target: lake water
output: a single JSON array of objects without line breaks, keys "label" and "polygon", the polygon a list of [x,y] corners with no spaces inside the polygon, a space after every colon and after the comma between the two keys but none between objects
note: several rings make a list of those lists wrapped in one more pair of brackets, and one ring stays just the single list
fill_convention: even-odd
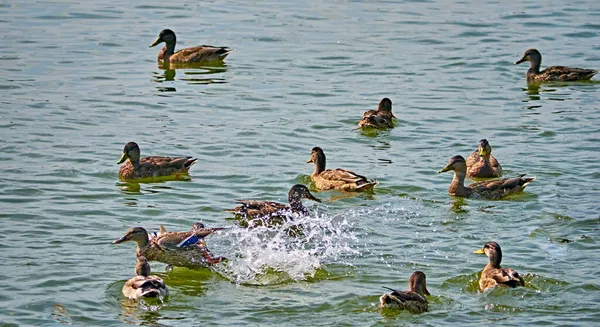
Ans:
[{"label": "lake water", "polygon": [[[526,65],[513,66],[527,48],[538,48],[544,57],[542,66],[559,65],[600,69],[600,2],[593,0],[506,3],[502,1],[401,1],[308,1],[238,2],[189,2],[57,1],[3,1],[0,6],[2,32],[0,125],[1,143],[0,221],[1,225],[0,325],[121,325],[182,326],[216,325],[357,326],[417,325],[424,326],[596,326],[600,323],[599,240],[600,83],[594,82],[528,88],[525,79]],[[112,245],[130,227],[141,225],[154,232],[163,223],[168,230],[186,230],[198,219],[207,225],[232,227],[207,239],[212,251],[231,260],[213,271],[165,270],[165,264],[152,263],[153,273],[163,277],[172,292],[165,304],[135,303],[122,299],[121,285],[134,274],[134,244]],[[307,203],[314,213],[298,220],[306,227],[307,242],[273,231],[239,229],[226,211],[240,198],[286,201],[288,189],[295,183],[308,183],[313,166],[305,163],[313,146],[323,147],[330,168],[344,167],[380,181],[374,193],[349,196],[336,192],[315,193],[324,203]],[[523,173],[538,177],[524,193],[503,201],[462,200],[447,195],[451,174],[437,174],[454,154],[469,155],[482,137],[489,140],[508,177]],[[144,155],[192,155],[199,158],[187,181],[146,184],[119,183],[117,161],[126,142],[137,141]],[[177,32],[179,48],[205,44],[233,47],[225,66],[164,71],[156,63],[157,48],[147,48],[164,27]],[[408,277],[416,269],[427,273],[431,312],[420,315],[378,310],[378,298],[387,286],[406,290]],[[471,253],[490,240],[498,241],[504,252],[503,264],[524,274],[527,287],[477,292],[477,279],[488,258]],[[375,108],[382,97],[391,97],[398,122],[396,129],[369,135],[353,129],[364,111]]]}]

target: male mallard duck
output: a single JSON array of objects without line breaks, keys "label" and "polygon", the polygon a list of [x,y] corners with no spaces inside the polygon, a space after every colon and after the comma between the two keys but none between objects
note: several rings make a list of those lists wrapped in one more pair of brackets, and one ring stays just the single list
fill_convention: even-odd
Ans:
[{"label": "male mallard duck", "polygon": [[302,198],[306,198],[318,202],[322,201],[312,195],[306,186],[300,184],[296,184],[289,190],[288,197],[289,206],[278,202],[253,200],[238,200],[242,205],[227,211],[243,218],[258,219],[264,218],[285,216],[290,213],[298,213],[304,215],[308,214],[308,209],[304,207],[301,201]]},{"label": "male mallard duck", "polygon": [[133,227],[124,236],[119,239],[114,241],[113,244],[117,244],[129,241],[134,241],[137,243],[136,256],[145,256],[148,260],[162,262],[174,266],[179,266],[194,269],[205,268],[209,265],[215,264],[225,260],[221,257],[213,258],[205,247],[201,241],[205,237],[220,229],[221,228],[202,229],[198,231],[180,232],[168,232],[162,228],[161,233],[151,238],[143,227]]},{"label": "male mallard duck", "polygon": [[[122,180],[131,180],[147,178],[163,177],[172,175],[176,177],[180,174],[186,174],[192,165],[196,162],[197,158],[187,157],[171,157],[151,156],[140,159],[140,147],[134,142],[130,142],[125,145],[122,155],[117,164],[125,163],[120,168],[118,177]],[[125,162],[128,158],[129,160]]]},{"label": "male mallard duck", "polygon": [[523,177],[524,175],[518,177],[496,180],[490,180],[473,183],[465,187],[464,183],[467,168],[465,160],[462,156],[458,155],[451,158],[449,162],[439,173],[454,170],[454,177],[449,189],[449,194],[460,197],[482,197],[493,200],[496,200],[517,192],[522,191],[527,185],[535,180],[535,177]]},{"label": "male mallard duck", "polygon": [[477,151],[472,152],[466,161],[467,169],[467,176],[479,178],[487,178],[500,177],[502,174],[502,168],[496,158],[491,154],[492,150],[491,146],[486,139],[479,140],[479,142]]},{"label": "male mallard duck", "polygon": [[502,268],[500,265],[502,258],[502,252],[500,246],[495,242],[487,242],[483,248],[474,252],[477,254],[486,254],[489,258],[489,262],[482,271],[479,283],[479,285],[481,292],[499,285],[511,287],[524,286],[524,281],[517,271],[510,268]]},{"label": "male mallard duck", "polygon": [[409,280],[409,290],[402,292],[387,287],[383,287],[392,291],[391,293],[382,295],[380,298],[380,307],[385,308],[403,309],[413,313],[422,313],[428,311],[428,302],[425,296],[430,294],[426,287],[426,277],[424,273],[420,271],[414,271]]},{"label": "male mallard duck", "polygon": [[372,188],[379,183],[377,181],[369,180],[365,177],[348,170],[338,168],[334,170],[328,169],[326,171],[326,158],[323,150],[319,147],[315,147],[312,149],[311,158],[306,162],[309,163],[314,162],[315,169],[311,176],[312,181],[314,182],[317,189],[322,190],[327,190],[334,189],[344,191],[360,191],[372,189]]},{"label": "male mallard duck", "polygon": [[392,103],[389,98],[385,98],[380,101],[378,106],[378,110],[370,110],[364,113],[362,118],[358,124],[358,128],[368,127],[373,128],[394,128],[393,121],[395,117],[392,113]]},{"label": "male mallard duck", "polygon": [[526,61],[530,61],[530,67],[526,75],[528,81],[532,82],[555,81],[566,81],[589,80],[598,72],[598,70],[577,68],[573,68],[562,66],[551,66],[542,71],[540,69],[542,58],[540,52],[536,49],[528,49],[520,60],[514,63],[519,64]]},{"label": "male mallard duck", "polygon": [[122,288],[122,294],[132,300],[136,300],[142,297],[158,297],[163,298],[168,296],[168,290],[162,279],[156,276],[151,276],[150,273],[151,270],[146,258],[143,256],[138,256],[135,270],[136,276],[127,281]]},{"label": "male mallard duck", "polygon": [[163,42],[166,44],[159,53],[158,58],[158,62],[173,63],[188,63],[211,62],[218,62],[223,61],[232,50],[226,47],[217,47],[205,45],[183,49],[175,52],[176,38],[175,33],[169,29],[165,29],[160,32],[158,38],[149,47],[153,47]]}]

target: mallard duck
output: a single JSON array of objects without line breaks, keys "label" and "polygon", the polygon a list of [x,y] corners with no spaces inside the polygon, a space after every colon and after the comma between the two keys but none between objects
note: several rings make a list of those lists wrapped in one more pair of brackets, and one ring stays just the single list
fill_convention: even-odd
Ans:
[{"label": "mallard duck", "polygon": [[479,283],[479,285],[481,292],[499,285],[511,287],[524,286],[524,281],[517,271],[510,268],[504,268],[500,266],[502,259],[502,252],[500,246],[495,242],[487,242],[483,248],[474,252],[477,254],[486,254],[489,258],[489,262],[482,271]]},{"label": "mallard duck", "polygon": [[362,118],[358,124],[358,128],[368,127],[373,128],[394,128],[393,121],[395,117],[392,112],[392,103],[389,98],[385,98],[380,101],[378,106],[378,110],[370,110],[364,113]]},{"label": "mallard duck", "polygon": [[462,156],[458,155],[451,158],[449,162],[439,173],[454,170],[454,177],[449,189],[449,194],[454,196],[463,197],[470,197],[474,198],[481,197],[493,200],[500,199],[511,194],[522,191],[527,185],[535,180],[535,177],[525,177],[522,175],[518,177],[496,180],[481,181],[465,186],[464,183],[467,168],[465,160]]},{"label": "mallard duck", "polygon": [[426,287],[426,275],[420,271],[414,271],[409,280],[409,290],[404,292],[385,287],[383,287],[392,291],[390,294],[383,294],[380,298],[380,306],[383,308],[390,308],[407,310],[412,313],[422,313],[428,311],[428,302],[425,296],[430,294]]},{"label": "mallard duck", "polygon": [[218,263],[225,259],[221,257],[213,258],[201,241],[205,237],[220,229],[202,229],[198,231],[178,232],[167,232],[163,227],[163,231],[154,237],[150,237],[145,229],[141,227],[133,227],[124,236],[114,241],[113,244],[117,244],[129,241],[134,241],[137,243],[136,256],[145,256],[148,260],[162,262],[174,266],[186,267],[193,269],[205,268],[210,265]]},{"label": "mallard duck", "polygon": [[371,189],[379,183],[373,180],[369,180],[365,177],[348,170],[338,168],[334,170],[328,169],[326,171],[326,158],[323,150],[319,147],[315,147],[312,149],[311,158],[306,162],[309,163],[314,162],[315,169],[311,176],[312,181],[314,182],[317,189],[322,190],[329,190],[334,189],[344,191],[362,191]]},{"label": "mallard duck", "polygon": [[492,150],[491,146],[486,139],[479,140],[479,142],[477,151],[472,152],[466,161],[467,169],[467,176],[478,178],[487,178],[500,177],[502,174],[502,168],[496,158],[491,154]]},{"label": "mallard duck", "polygon": [[150,275],[151,270],[146,258],[143,256],[138,256],[135,270],[136,276],[127,281],[122,288],[122,294],[132,300],[136,300],[142,297],[157,297],[163,298],[169,295],[167,287],[161,278]]},{"label": "mallard duck", "polygon": [[166,44],[159,53],[158,56],[158,61],[168,63],[188,63],[211,62],[218,62],[223,61],[232,50],[226,47],[217,47],[205,45],[187,48],[175,52],[176,38],[175,33],[169,29],[165,29],[160,32],[158,37],[149,47],[153,47],[163,42]]},{"label": "mallard duck", "polygon": [[241,205],[230,210],[225,211],[230,212],[241,218],[248,220],[253,220],[258,219],[255,225],[260,225],[263,223],[269,223],[271,219],[283,218],[285,219],[291,213],[304,215],[308,215],[308,209],[303,206],[301,199],[306,198],[318,202],[322,201],[312,195],[306,186],[297,183],[296,185],[292,186],[288,194],[288,198],[289,206],[282,203],[269,201],[251,200],[238,200]]},{"label": "mallard duck", "polygon": [[[120,168],[118,177],[122,180],[131,180],[171,176],[178,178],[180,174],[185,175],[192,165],[196,163],[197,158],[187,157],[171,157],[151,156],[140,159],[140,147],[134,142],[130,142],[125,145],[122,155],[117,164],[125,163]],[[125,162],[128,158],[129,160]]]},{"label": "mallard duck", "polygon": [[542,71],[540,69],[542,58],[541,53],[536,49],[527,49],[522,58],[514,64],[519,64],[529,60],[530,64],[530,67],[526,75],[528,81],[532,82],[555,81],[566,81],[589,80],[598,72],[598,70],[577,68],[573,68],[562,66],[551,66]]}]

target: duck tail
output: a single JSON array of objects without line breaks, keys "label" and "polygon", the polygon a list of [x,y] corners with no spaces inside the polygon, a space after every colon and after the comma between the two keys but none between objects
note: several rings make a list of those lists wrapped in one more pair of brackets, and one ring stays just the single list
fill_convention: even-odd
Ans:
[{"label": "duck tail", "polygon": [[191,166],[192,166],[196,163],[197,159],[198,158],[191,158],[187,160],[184,164],[184,169],[189,170]]},{"label": "duck tail", "polygon": [[361,182],[363,183],[358,185],[357,186],[356,190],[364,190],[371,189],[378,185],[379,183],[378,181],[374,180],[366,180]]},{"label": "duck tail", "polygon": [[535,175],[534,177],[521,177],[522,189],[523,189],[532,182],[536,180],[536,179]]}]

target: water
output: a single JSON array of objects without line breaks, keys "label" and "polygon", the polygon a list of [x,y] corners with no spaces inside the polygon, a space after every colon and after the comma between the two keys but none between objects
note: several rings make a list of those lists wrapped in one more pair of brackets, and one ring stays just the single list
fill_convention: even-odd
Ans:
[{"label": "water", "polygon": [[[512,65],[527,48],[537,47],[545,58],[541,66],[560,65],[599,69],[600,5],[595,1],[535,3],[471,2],[258,2],[145,2],[144,6],[120,1],[52,2],[13,1],[0,4],[3,39],[0,119],[2,176],[0,186],[1,227],[0,318],[3,325],[117,325],[134,324],[172,326],[223,325],[417,325],[596,326],[600,320],[597,257],[600,222],[598,199],[599,84],[595,82],[528,88],[523,77],[527,67]],[[346,167],[381,182],[375,193],[347,197],[335,192],[316,193],[325,203],[311,206],[313,214],[297,221],[305,226],[311,241],[303,242],[277,230],[244,230],[234,227],[210,237],[207,242],[215,254],[230,257],[229,263],[213,270],[193,271],[177,268],[167,273],[163,264],[152,263],[154,273],[164,278],[172,293],[167,302],[134,304],[121,298],[120,287],[134,272],[134,244],[111,245],[130,227],[140,225],[154,231],[163,223],[168,230],[187,230],[196,219],[210,226],[235,226],[226,209],[236,206],[234,199],[249,198],[285,201],[291,184],[307,182],[313,166],[305,164],[314,145],[324,148],[330,168]],[[436,174],[454,154],[469,155],[482,137],[489,140],[508,177],[523,172],[538,178],[522,195],[496,202],[456,199],[447,195],[451,174]],[[189,181],[148,184],[126,184],[118,182],[116,161],[128,140],[140,144],[142,155],[193,155],[199,158]],[[163,27],[176,31],[180,47],[207,44],[233,47],[225,66],[164,71],[156,65],[157,48],[147,49]],[[498,241],[504,251],[503,263],[525,275],[526,288],[477,293],[477,277],[487,258],[471,253],[490,240]],[[384,286],[405,289],[411,272],[418,269],[427,273],[431,310],[424,315],[379,311],[376,307]],[[363,111],[374,109],[382,97],[390,97],[399,120],[396,129],[368,135],[353,130]]]}]

